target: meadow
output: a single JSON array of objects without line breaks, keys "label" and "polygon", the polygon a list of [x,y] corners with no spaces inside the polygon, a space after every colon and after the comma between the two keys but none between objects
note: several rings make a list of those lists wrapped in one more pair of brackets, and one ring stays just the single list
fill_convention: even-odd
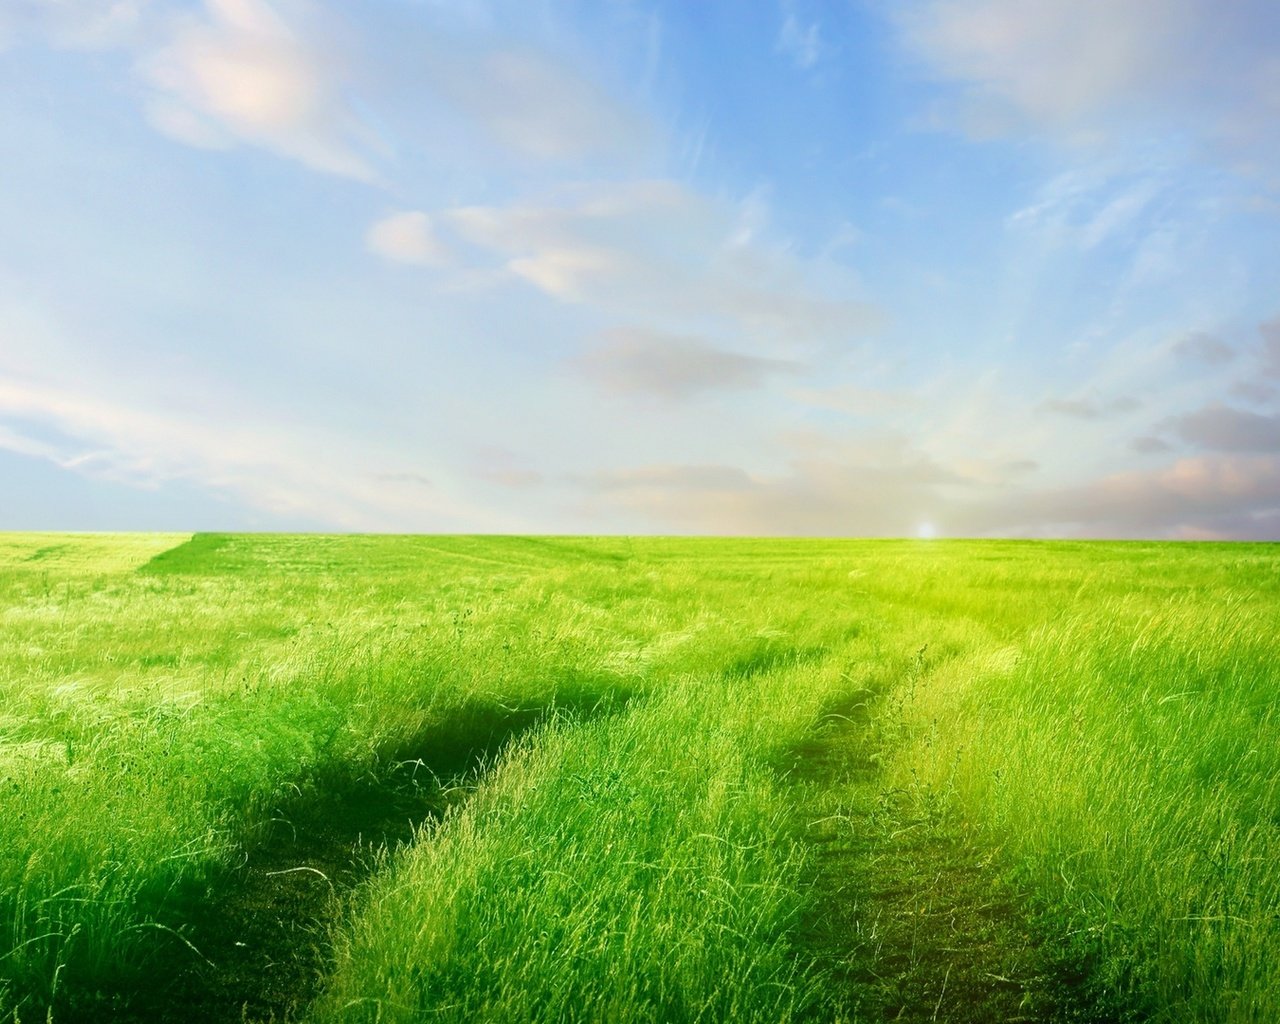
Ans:
[{"label": "meadow", "polygon": [[17,1021],[784,1021],[985,1020],[1275,1022],[1280,1011],[1280,547],[1256,544],[226,535],[70,535],[0,534],[0,1018]]}]

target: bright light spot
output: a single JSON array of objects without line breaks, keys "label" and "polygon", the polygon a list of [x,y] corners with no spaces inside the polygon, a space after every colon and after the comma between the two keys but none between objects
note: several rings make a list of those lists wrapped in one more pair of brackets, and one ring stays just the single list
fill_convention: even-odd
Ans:
[{"label": "bright light spot", "polygon": [[928,521],[921,521],[917,527],[917,538],[924,540],[931,540],[937,538],[937,530],[934,524]]}]

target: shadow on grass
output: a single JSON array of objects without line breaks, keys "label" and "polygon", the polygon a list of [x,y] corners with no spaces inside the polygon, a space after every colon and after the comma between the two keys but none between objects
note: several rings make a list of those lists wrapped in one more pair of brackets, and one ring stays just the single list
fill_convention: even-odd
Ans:
[{"label": "shadow on grass", "polygon": [[542,706],[507,707],[493,702],[462,706],[435,727],[385,755],[380,770],[358,777],[343,773],[342,766],[298,783],[295,794],[242,836],[243,864],[165,900],[165,909],[154,914],[153,938],[140,958],[104,977],[63,986],[53,1016],[58,1021],[109,1022],[182,1021],[194,1024],[294,1020],[319,993],[330,966],[329,935],[343,895],[386,863],[387,855],[416,840],[452,806],[463,802],[509,742],[554,713],[581,720],[624,711],[631,695],[613,687],[605,696],[587,695]]},{"label": "shadow on grass", "polygon": [[803,647],[780,643],[767,639],[761,639],[727,664],[721,671],[722,676],[729,679],[748,680],[776,671],[817,663],[829,655],[828,648],[819,646],[809,646]]}]

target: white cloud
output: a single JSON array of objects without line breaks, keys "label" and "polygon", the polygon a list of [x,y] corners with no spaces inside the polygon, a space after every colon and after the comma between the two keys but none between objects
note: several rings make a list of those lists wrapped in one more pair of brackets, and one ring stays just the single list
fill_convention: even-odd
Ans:
[{"label": "white cloud", "polygon": [[436,234],[429,215],[420,211],[403,211],[389,215],[370,226],[365,236],[366,247],[372,252],[390,261],[425,266],[441,266],[449,262],[450,255],[448,249]]},{"label": "white cloud", "polygon": [[[453,500],[447,488],[432,490],[422,487],[423,474],[403,469],[398,456],[326,431],[312,423],[304,425],[245,410],[234,395],[215,395],[204,380],[202,408],[169,409],[101,397],[102,391],[80,385],[50,384],[0,375],[0,418],[39,426],[42,433],[56,432],[58,441],[40,441],[0,423],[0,447],[47,460],[69,471],[146,489],[172,481],[185,481],[238,497],[254,508],[298,521],[325,522],[342,529],[410,529],[511,528],[502,516]],[[169,387],[186,393],[180,382],[169,378]]]},{"label": "white cloud", "polygon": [[[740,210],[718,203],[669,180],[583,186],[566,191],[558,202],[458,208],[443,215],[462,239],[501,258],[509,272],[559,301],[589,304],[602,311],[625,315],[655,329],[684,333],[730,333],[735,344],[796,351],[864,335],[878,323],[878,310],[854,297],[863,289],[848,268],[821,258],[802,259],[783,245],[772,245],[743,229]],[[755,196],[748,202],[749,214],[760,202]]]},{"label": "white cloud", "polygon": [[1145,88],[1167,74],[1171,51],[1180,47],[1189,27],[1189,5],[1179,0],[930,0],[908,7],[901,20],[909,43],[943,76],[968,84],[976,101],[1005,105],[1032,122],[1069,130],[1081,127],[1119,98]]},{"label": "white cloud", "polygon": [[1175,132],[1213,146],[1235,163],[1254,162],[1263,167],[1276,150],[1275,122],[1280,109],[1280,74],[1274,54],[1280,39],[1280,18],[1270,0],[1244,0],[1224,5],[1211,0],[920,0],[901,9],[896,17],[906,44],[938,78],[959,84],[964,94],[954,117],[978,133],[1027,128],[1075,141],[1122,142],[1143,134],[1166,135]]},{"label": "white cloud", "polygon": [[794,12],[787,10],[775,46],[777,51],[787,56],[802,70],[808,70],[816,65],[822,54],[822,48],[820,24],[816,21],[803,25]]},{"label": "white cloud", "polygon": [[264,0],[206,0],[204,14],[178,17],[168,44],[140,59],[138,66],[142,78],[154,91],[147,108],[153,126],[177,140],[194,146],[223,147],[236,142],[253,144],[298,161],[313,169],[365,181],[376,181],[377,175],[363,152],[367,134],[343,100],[335,54],[322,50]]},{"label": "white cloud", "polygon": [[0,424],[0,448],[17,454],[40,458],[65,466],[69,464],[62,452],[55,445],[30,437],[3,424]]}]

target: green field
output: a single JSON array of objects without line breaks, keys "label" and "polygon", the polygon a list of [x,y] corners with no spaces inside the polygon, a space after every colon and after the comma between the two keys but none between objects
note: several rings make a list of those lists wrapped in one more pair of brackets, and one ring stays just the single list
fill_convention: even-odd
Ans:
[{"label": "green field", "polygon": [[1280,549],[1274,545],[463,537],[7,534],[0,549],[0,1019],[22,1021],[883,1021],[1278,1021],[1280,1005]]}]

